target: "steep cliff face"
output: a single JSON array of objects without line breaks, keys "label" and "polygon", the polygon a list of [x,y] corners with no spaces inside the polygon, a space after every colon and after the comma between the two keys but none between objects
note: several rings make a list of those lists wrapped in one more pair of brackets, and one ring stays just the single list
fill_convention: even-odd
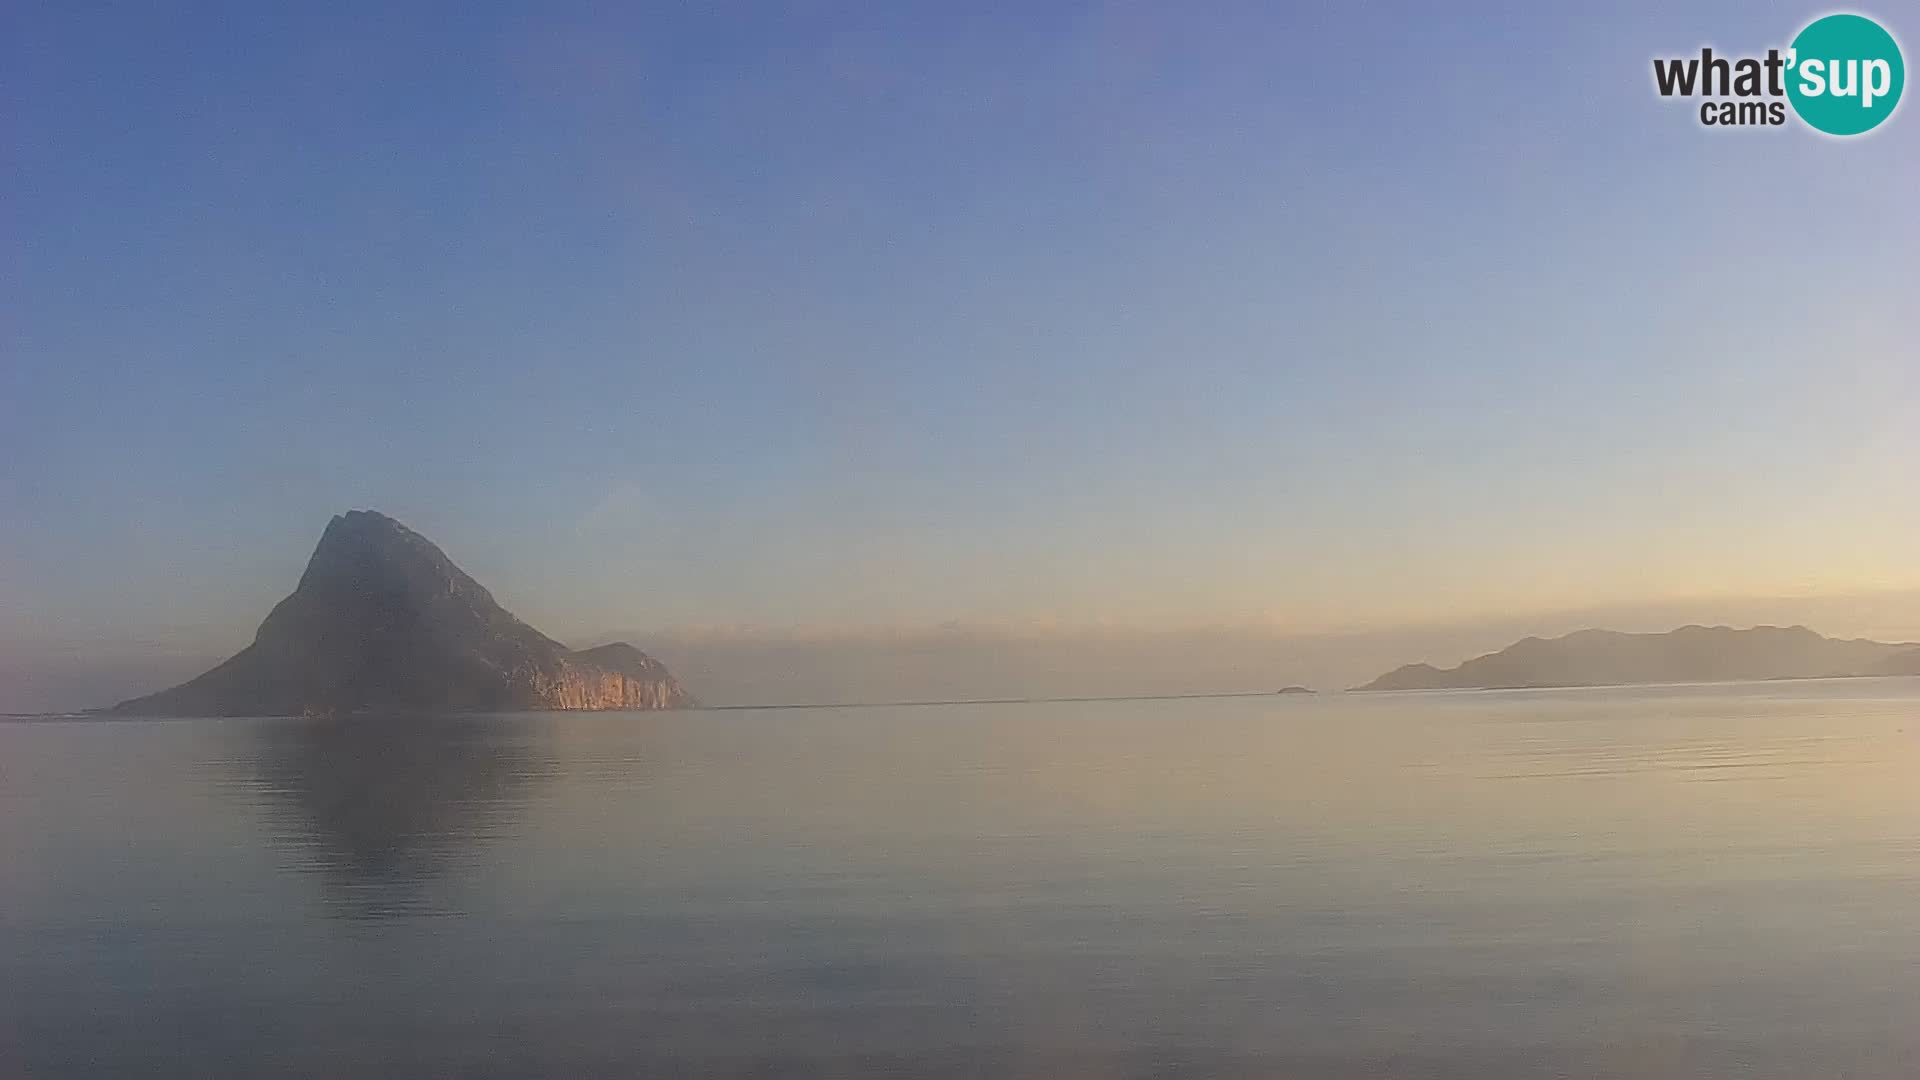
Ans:
[{"label": "steep cliff face", "polygon": [[691,701],[662,664],[627,643],[619,642],[562,656],[560,677],[542,693],[554,709],[614,710],[629,709],[665,709],[687,706]]},{"label": "steep cliff face", "polygon": [[354,510],[330,521],[295,591],[277,605],[262,623],[252,644],[218,667],[180,686],[118,705],[113,712],[155,715],[284,715],[310,710],[403,709],[441,710],[656,709],[687,707],[694,703],[662,665],[624,642],[575,653],[518,620],[427,539],[382,514]]}]

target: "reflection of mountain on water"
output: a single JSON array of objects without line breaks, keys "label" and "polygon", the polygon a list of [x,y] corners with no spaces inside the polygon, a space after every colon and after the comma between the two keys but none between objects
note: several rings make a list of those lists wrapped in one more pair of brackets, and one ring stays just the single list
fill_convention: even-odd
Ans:
[{"label": "reflection of mountain on water", "polygon": [[355,918],[446,910],[446,902],[433,896],[435,882],[456,875],[490,838],[512,831],[525,808],[531,782],[551,768],[541,726],[509,717],[361,716],[268,723],[260,726],[251,786],[277,838],[321,879],[329,912]]}]

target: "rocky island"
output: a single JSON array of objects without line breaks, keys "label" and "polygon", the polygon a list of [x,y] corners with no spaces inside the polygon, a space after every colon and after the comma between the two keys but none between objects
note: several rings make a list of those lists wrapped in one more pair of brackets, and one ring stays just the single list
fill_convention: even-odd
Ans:
[{"label": "rocky island", "polygon": [[273,715],[370,710],[501,711],[534,710],[646,710],[691,707],[695,703],[662,664],[625,642],[573,651],[516,618],[429,540],[391,518],[360,509],[331,519],[294,591],[272,609],[248,647],[215,668],[177,687],[120,703],[108,712],[129,715]]},{"label": "rocky island", "polygon": [[1665,633],[1625,633],[1591,628],[1549,640],[1531,636],[1501,650],[1444,670],[1422,662],[1403,666],[1356,689],[1364,691],[1443,689],[1500,689],[1874,676],[1920,674],[1920,644],[1829,638],[1803,626],[1738,628],[1690,625]]}]

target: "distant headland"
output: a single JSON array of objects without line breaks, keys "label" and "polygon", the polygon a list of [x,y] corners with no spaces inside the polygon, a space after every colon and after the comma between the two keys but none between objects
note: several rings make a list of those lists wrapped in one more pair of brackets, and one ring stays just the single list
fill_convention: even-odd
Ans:
[{"label": "distant headland", "polygon": [[576,652],[518,620],[429,540],[389,517],[357,509],[330,520],[295,590],[272,609],[247,648],[201,676],[167,690],[120,703],[107,712],[126,715],[285,715],[380,710],[516,711],[521,710],[629,710],[691,707],[694,701],[662,664],[622,641]]},{"label": "distant headland", "polygon": [[1803,626],[1738,628],[1690,625],[1665,633],[1625,633],[1591,628],[1549,640],[1531,636],[1499,651],[1444,669],[1421,663],[1405,665],[1356,689],[1363,691],[1530,688],[1904,675],[1920,674],[1920,643],[1886,643],[1861,639],[1829,639]]}]

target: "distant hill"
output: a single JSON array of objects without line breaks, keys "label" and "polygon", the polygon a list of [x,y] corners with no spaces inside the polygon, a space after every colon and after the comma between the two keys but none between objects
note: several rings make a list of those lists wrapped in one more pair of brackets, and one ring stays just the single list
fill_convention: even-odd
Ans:
[{"label": "distant hill", "polygon": [[1905,651],[1899,651],[1877,666],[1869,673],[1876,675],[1920,675],[1920,647],[1905,647]]},{"label": "distant hill", "polygon": [[433,543],[389,517],[369,511],[353,511],[330,520],[295,591],[272,609],[247,649],[183,685],[118,704],[110,712],[137,715],[290,715],[304,712],[379,709],[445,710],[658,709],[690,706],[694,702],[662,664],[623,642],[573,652],[500,608],[489,592],[451,562]]},{"label": "distant hill", "polygon": [[1549,640],[1531,636],[1506,648],[1444,670],[1424,663],[1407,664],[1356,689],[1365,691],[1472,688],[1569,687],[1674,682],[1700,682],[1909,674],[1920,674],[1920,644],[1891,644],[1859,639],[1829,639],[1803,626],[1739,629],[1690,625],[1665,633],[1626,633],[1591,628]]}]

